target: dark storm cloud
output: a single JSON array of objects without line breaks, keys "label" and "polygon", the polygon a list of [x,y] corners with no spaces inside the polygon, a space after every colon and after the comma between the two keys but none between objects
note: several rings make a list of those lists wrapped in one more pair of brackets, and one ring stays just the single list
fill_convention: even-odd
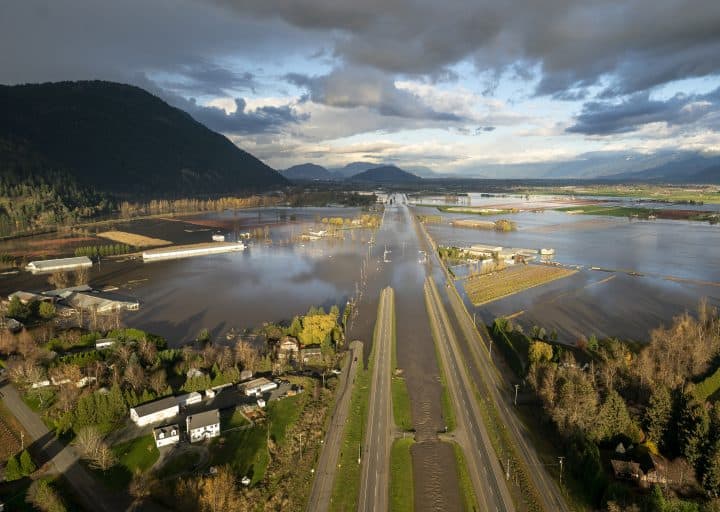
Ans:
[{"label": "dark storm cloud", "polygon": [[620,103],[603,101],[586,103],[581,112],[575,119],[575,124],[567,129],[568,132],[590,135],[604,135],[631,132],[651,123],[664,122],[671,126],[695,124],[699,124],[714,131],[720,129],[720,88],[708,94],[696,95],[678,94],[665,101],[650,99],[648,93],[636,93]]},{"label": "dark storm cloud", "polygon": [[207,62],[199,62],[191,64],[184,64],[177,69],[179,80],[171,80],[163,81],[163,86],[176,91],[184,91],[194,94],[202,94],[212,96],[225,96],[229,91],[245,89],[254,91],[258,85],[252,72],[238,72]]},{"label": "dark storm cloud", "polygon": [[314,102],[334,107],[345,108],[368,107],[385,116],[393,116],[412,119],[422,119],[434,121],[463,122],[463,118],[455,113],[438,111],[425,104],[418,96],[409,91],[397,88],[391,76],[371,68],[354,68],[342,67],[322,76],[310,76],[294,73],[284,76],[290,83],[307,90],[309,99]]},{"label": "dark storm cloud", "polygon": [[631,0],[627,2],[556,0],[541,2],[534,0],[510,0],[505,2],[469,0],[442,2],[427,0],[371,0],[363,2],[352,0],[217,0],[265,19],[281,18],[292,26],[324,31],[335,30],[335,54],[347,63],[371,67],[393,73],[428,75],[440,73],[463,58],[472,58],[480,70],[511,70],[519,60],[530,67],[540,64],[542,72],[537,89],[538,94],[558,94],[570,88],[579,89],[602,83],[608,86],[604,95],[628,94],[681,78],[705,76],[720,73],[720,3],[715,0],[666,0],[659,4],[654,0]]}]

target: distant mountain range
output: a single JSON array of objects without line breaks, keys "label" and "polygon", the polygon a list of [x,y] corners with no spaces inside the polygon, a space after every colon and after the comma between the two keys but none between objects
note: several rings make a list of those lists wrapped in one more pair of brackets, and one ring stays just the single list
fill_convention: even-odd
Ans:
[{"label": "distant mountain range", "polygon": [[[339,182],[343,181],[385,183],[402,183],[418,181],[422,179],[418,174],[401,169],[393,165],[385,165],[368,162],[354,162],[342,167],[329,169],[312,163],[298,164],[280,172],[291,181],[332,181]],[[438,177],[432,171],[426,168],[420,168],[426,177]]]},{"label": "distant mountain range", "polygon": [[0,86],[0,175],[16,180],[25,176],[36,177],[50,171],[65,173],[80,184],[104,192],[120,195],[172,196],[239,192],[245,190],[259,190],[288,185],[288,180],[253,156],[243,151],[224,136],[212,131],[181,110],[170,106],[160,99],[137,87],[117,83],[98,81],[82,81],[10,86]]}]

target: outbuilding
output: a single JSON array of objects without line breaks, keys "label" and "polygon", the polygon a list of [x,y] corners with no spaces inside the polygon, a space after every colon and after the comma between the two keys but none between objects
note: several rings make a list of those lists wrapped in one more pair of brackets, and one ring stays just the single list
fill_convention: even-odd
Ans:
[{"label": "outbuilding", "polygon": [[88,268],[92,267],[92,261],[87,257],[83,256],[81,257],[77,257],[56,259],[33,261],[27,264],[26,269],[27,270],[33,273],[40,273],[62,271],[70,271],[82,268]]},{"label": "outbuilding", "polygon": [[272,390],[278,387],[277,383],[269,380],[266,378],[262,377],[250,381],[242,385],[246,396],[252,396]]},{"label": "outbuilding", "polygon": [[187,394],[181,395],[176,397],[178,405],[182,407],[186,407],[186,406],[202,402],[202,395],[198,392],[192,392]]},{"label": "outbuilding", "polygon": [[130,409],[130,415],[133,422],[140,426],[145,426],[153,423],[157,423],[166,419],[173,418],[179,414],[179,406],[176,397],[172,396],[137,406]]},{"label": "outbuilding", "polygon": [[187,432],[191,442],[196,442],[215,437],[220,436],[220,418],[218,409],[211,410],[188,416],[186,419]]}]

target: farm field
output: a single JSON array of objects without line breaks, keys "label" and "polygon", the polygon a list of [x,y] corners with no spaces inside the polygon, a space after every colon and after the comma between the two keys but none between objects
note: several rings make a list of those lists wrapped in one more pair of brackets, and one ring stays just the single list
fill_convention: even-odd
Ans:
[{"label": "farm field", "polygon": [[480,305],[559,279],[575,274],[577,271],[559,267],[540,265],[517,265],[498,272],[468,278],[464,284],[465,290],[472,303],[476,306]]},{"label": "farm field", "polygon": [[154,247],[166,245],[171,245],[170,241],[122,231],[105,231],[107,232],[98,233],[98,237],[125,244],[136,247]]}]

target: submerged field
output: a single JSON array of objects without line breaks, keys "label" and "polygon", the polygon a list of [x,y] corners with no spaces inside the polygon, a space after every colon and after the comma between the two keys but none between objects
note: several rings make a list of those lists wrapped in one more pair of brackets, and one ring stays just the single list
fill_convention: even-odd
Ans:
[{"label": "submerged field", "polygon": [[472,303],[477,306],[559,279],[570,276],[576,272],[575,270],[545,265],[516,265],[504,270],[484,275],[474,276],[467,279],[464,284],[465,290]]}]

